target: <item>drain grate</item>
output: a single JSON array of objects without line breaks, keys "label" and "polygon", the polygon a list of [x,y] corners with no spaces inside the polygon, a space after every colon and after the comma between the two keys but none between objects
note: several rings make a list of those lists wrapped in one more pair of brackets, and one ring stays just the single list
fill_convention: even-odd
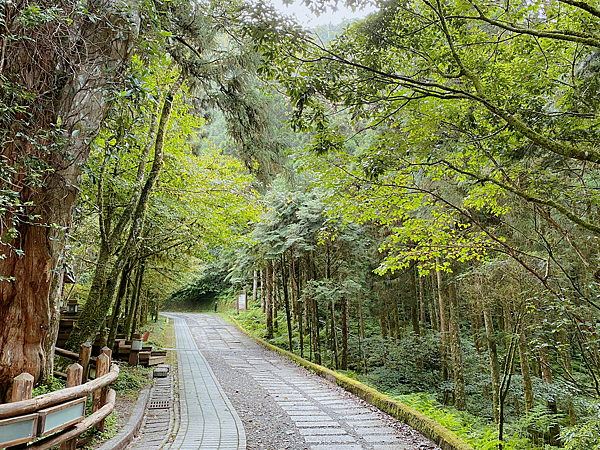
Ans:
[{"label": "drain grate", "polygon": [[149,405],[149,409],[170,409],[172,406],[172,399],[154,399],[150,401]]}]

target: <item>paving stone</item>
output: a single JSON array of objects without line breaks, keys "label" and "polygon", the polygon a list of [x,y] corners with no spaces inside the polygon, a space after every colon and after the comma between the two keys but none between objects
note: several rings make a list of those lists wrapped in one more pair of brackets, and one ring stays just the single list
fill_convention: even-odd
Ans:
[{"label": "paving stone", "polygon": [[283,407],[288,406],[313,406],[313,405],[309,400],[305,400],[303,401],[286,401],[278,402],[279,405]]},{"label": "paving stone", "polygon": [[415,450],[415,447],[410,445],[402,444],[396,444],[392,445],[375,445],[373,446],[373,450]]},{"label": "paving stone", "polygon": [[296,411],[288,411],[289,416],[316,416],[314,417],[322,416],[326,416],[326,412],[318,410],[317,411],[307,410],[298,410]]},{"label": "paving stone", "polygon": [[325,427],[323,428],[303,428],[299,430],[301,434],[306,435],[328,435],[343,434],[347,434],[347,432],[341,428],[335,427]]},{"label": "paving stone", "polygon": [[338,422],[331,420],[333,419],[328,418],[328,420],[318,421],[301,421],[295,422],[296,427],[300,428],[307,427],[340,427],[340,424]]},{"label": "paving stone", "polygon": [[364,427],[377,426],[381,426],[384,422],[380,419],[376,420],[370,419],[366,420],[346,420],[346,423],[351,427]]},{"label": "paving stone", "polygon": [[356,444],[345,444],[347,445],[340,444],[337,444],[333,445],[314,445],[310,446],[311,450],[363,450],[363,446]]},{"label": "paving stone", "polygon": [[305,436],[305,441],[309,443],[331,443],[335,442],[346,443],[351,443],[357,440],[352,436],[347,434],[345,435],[321,435]]},{"label": "paving stone", "polygon": [[[327,387],[327,382],[313,379],[312,375],[306,376],[277,355],[264,359],[254,356],[258,345],[216,316],[204,315],[201,320],[188,318],[189,323],[195,320],[196,326],[189,328],[183,319],[179,319],[183,327],[177,328],[180,368],[181,417],[179,431],[174,443],[165,450],[245,450],[245,441],[240,445],[238,433],[244,433],[243,428],[229,425],[231,416],[237,416],[230,404],[214,406],[213,401],[219,397],[227,399],[222,391],[197,386],[210,383],[210,368],[204,369],[199,367],[207,363],[199,349],[205,349],[220,355],[228,366],[242,377],[251,378],[270,407],[266,410],[258,408],[243,412],[253,427],[255,415],[260,422],[268,409],[268,419],[278,423],[273,429],[296,434],[290,440],[282,439],[271,441],[261,431],[252,445],[252,449],[276,450],[416,450],[398,440],[397,430],[387,426],[380,415],[349,394],[345,394],[335,386]],[[193,382],[188,381],[192,375],[197,374]],[[229,390],[233,385],[223,381]],[[202,377],[198,377],[197,372],[203,370]],[[185,369],[187,363],[194,368]],[[137,450],[153,450],[148,448],[141,448]]]},{"label": "paving stone", "polygon": [[359,421],[364,419],[365,420],[375,420],[381,417],[377,414],[373,413],[367,413],[365,414],[357,414],[341,416],[340,419],[348,421]]},{"label": "paving stone", "polygon": [[372,443],[392,443],[397,442],[401,439],[400,436],[396,435],[365,435],[361,437],[367,442]]},{"label": "paving stone", "polygon": [[338,404],[338,407],[334,406],[328,406],[338,414],[346,416],[355,415],[364,415],[373,414],[372,411],[363,407],[358,407],[348,408],[348,405],[343,406]]},{"label": "paving stone", "polygon": [[318,407],[308,404],[310,405],[283,405],[279,404],[284,410],[289,411],[318,411],[319,409]]},{"label": "paving stone", "polygon": [[388,427],[380,426],[376,426],[372,427],[354,427],[353,430],[359,435],[364,436],[362,435],[379,434],[394,434],[395,436],[395,431]]}]

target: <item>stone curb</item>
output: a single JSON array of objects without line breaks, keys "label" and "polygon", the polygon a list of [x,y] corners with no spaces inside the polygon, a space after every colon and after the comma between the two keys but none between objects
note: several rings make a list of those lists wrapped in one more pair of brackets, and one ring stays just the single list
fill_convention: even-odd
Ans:
[{"label": "stone curb", "polygon": [[282,349],[269,343],[245,330],[232,315],[226,314],[240,330],[263,346],[270,350],[274,351],[335,384],[412,427],[431,440],[444,450],[474,450],[472,446],[466,443],[451,431],[434,421],[424,414],[357,381],[329,369],[306,360],[291,352]]},{"label": "stone curb", "polygon": [[108,440],[100,447],[96,450],[122,450],[133,441],[140,428],[145,415],[150,397],[150,389],[144,389],[141,392],[133,408],[132,413],[126,425],[118,432],[116,436]]}]

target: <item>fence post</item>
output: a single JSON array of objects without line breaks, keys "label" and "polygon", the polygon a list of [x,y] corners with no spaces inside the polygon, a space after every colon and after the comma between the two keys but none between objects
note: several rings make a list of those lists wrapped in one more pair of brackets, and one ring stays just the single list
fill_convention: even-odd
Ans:
[{"label": "fence post", "polygon": [[[110,369],[110,357],[106,353],[102,353],[97,357],[96,364],[96,378],[101,377],[109,373]],[[108,387],[104,387],[97,390],[93,392],[93,412],[96,412],[106,404],[106,399]],[[95,426],[100,432],[104,431],[104,419]]]},{"label": "fence post", "polygon": [[82,382],[87,382],[89,375],[89,365],[91,354],[92,347],[91,343],[87,342],[82,344],[80,349],[78,363],[82,366],[83,370]]},{"label": "fence post", "polygon": [[[82,383],[83,373],[83,368],[79,363],[75,363],[70,365],[67,369],[67,388],[77,386]],[[77,439],[76,437],[61,443],[61,450],[76,450]]]},{"label": "fence post", "polygon": [[[34,378],[31,374],[24,372],[13,379],[12,387],[11,402],[16,402],[24,400],[28,400],[32,398],[32,393],[34,382]],[[13,446],[11,447],[7,447],[6,450],[20,450],[25,446],[22,444],[20,445]]]},{"label": "fence post", "polygon": [[31,399],[34,381],[34,378],[31,374],[24,372],[13,379],[11,402],[16,402]]}]

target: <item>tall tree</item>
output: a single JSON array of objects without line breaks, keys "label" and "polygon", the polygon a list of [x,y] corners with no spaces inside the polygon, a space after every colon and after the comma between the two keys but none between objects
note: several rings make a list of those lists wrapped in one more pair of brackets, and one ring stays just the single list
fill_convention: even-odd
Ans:
[{"label": "tall tree", "polygon": [[0,2],[2,25],[0,63],[2,114],[0,118],[2,165],[2,199],[3,207],[1,233],[3,256],[0,261],[0,314],[7,325],[0,332],[0,401],[8,398],[11,378],[23,372],[29,372],[37,379],[41,376],[46,356],[41,345],[57,312],[65,261],[66,237],[71,226],[72,212],[77,198],[81,167],[89,155],[89,145],[98,132],[112,84],[118,81],[129,58],[137,28],[137,9],[118,1],[85,2],[83,9],[79,1],[46,2]]}]

